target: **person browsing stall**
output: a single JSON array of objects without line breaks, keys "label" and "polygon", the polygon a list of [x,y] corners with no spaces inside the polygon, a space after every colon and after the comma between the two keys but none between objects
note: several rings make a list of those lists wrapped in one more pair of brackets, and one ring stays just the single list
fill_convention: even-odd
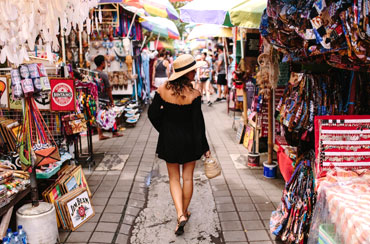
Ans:
[{"label": "person browsing stall", "polygon": [[[112,94],[112,89],[110,85],[108,75],[104,72],[105,66],[106,68],[105,58],[103,55],[99,55],[94,58],[94,62],[96,66],[96,73],[97,71],[100,79],[100,80],[98,84],[98,88],[99,106],[103,108],[109,107],[114,105],[114,102]],[[105,140],[110,138],[108,137],[104,136],[102,129],[101,129],[98,125],[97,130],[99,136],[99,140]],[[124,135],[120,134],[112,128],[112,137],[120,137]]]},{"label": "person browsing stall", "polygon": [[[201,95],[199,91],[193,88],[191,83],[194,79],[197,68],[204,66],[205,62],[196,62],[192,55],[185,54],[178,57],[173,63],[174,71],[169,80],[159,87],[151,104],[148,111],[148,117],[155,128],[159,133],[158,142],[156,152],[159,158],[165,160],[167,166],[169,178],[169,186],[177,214],[177,225],[175,231],[176,236],[184,233],[184,227],[190,216],[188,209],[190,204],[193,192],[193,176],[196,160],[199,160],[203,155],[209,158],[210,154],[209,147],[206,136],[204,119],[201,108]],[[182,174],[183,184],[181,187],[180,178],[180,166],[182,166]]]}]

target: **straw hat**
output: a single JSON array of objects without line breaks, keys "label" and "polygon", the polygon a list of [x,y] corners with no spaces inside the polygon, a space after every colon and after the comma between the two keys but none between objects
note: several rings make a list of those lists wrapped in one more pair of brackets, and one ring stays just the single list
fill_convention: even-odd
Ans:
[{"label": "straw hat", "polygon": [[203,66],[206,65],[206,62],[202,61],[197,62],[192,55],[188,54],[184,54],[180,56],[173,62],[174,72],[171,76],[170,75],[169,81],[175,80],[191,71]]}]

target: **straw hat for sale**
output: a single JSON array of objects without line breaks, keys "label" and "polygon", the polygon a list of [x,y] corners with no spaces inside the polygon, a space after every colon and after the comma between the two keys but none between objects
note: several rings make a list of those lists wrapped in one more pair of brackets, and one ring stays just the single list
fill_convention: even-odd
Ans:
[{"label": "straw hat for sale", "polygon": [[172,81],[188,73],[189,72],[198,68],[206,65],[206,62],[204,61],[199,61],[197,62],[192,55],[188,54],[184,54],[180,56],[173,62],[174,72],[171,76],[170,75],[169,81]]}]

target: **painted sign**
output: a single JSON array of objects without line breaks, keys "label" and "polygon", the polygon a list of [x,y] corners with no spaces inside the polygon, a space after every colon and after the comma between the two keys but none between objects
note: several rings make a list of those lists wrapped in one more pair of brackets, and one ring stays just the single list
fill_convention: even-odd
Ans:
[{"label": "painted sign", "polygon": [[90,199],[86,190],[83,192],[67,202],[67,207],[68,211],[72,224],[72,230],[76,229],[77,228],[82,224],[85,222],[94,215],[94,210],[91,203]]},{"label": "painted sign", "polygon": [[74,81],[71,79],[63,79],[59,78],[61,79],[50,79],[51,89],[51,110],[54,111],[74,111],[75,109],[75,102],[74,85]]},{"label": "painted sign", "polygon": [[5,108],[7,109],[8,107],[8,94],[7,90],[8,84],[7,79],[9,79],[5,76],[0,76],[0,106],[2,109]]}]

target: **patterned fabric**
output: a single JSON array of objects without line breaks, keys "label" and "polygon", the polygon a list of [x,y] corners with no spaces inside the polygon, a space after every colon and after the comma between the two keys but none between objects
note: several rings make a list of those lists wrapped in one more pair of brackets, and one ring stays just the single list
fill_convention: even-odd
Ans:
[{"label": "patterned fabric", "polygon": [[370,0],[356,0],[352,1],[348,0],[337,1],[329,0],[269,0],[267,8],[261,19],[260,32],[269,42],[286,54],[286,58],[293,60],[297,59],[302,60],[316,55],[325,54],[325,61],[333,66],[353,70],[367,69],[370,64],[370,33],[369,16]]}]

